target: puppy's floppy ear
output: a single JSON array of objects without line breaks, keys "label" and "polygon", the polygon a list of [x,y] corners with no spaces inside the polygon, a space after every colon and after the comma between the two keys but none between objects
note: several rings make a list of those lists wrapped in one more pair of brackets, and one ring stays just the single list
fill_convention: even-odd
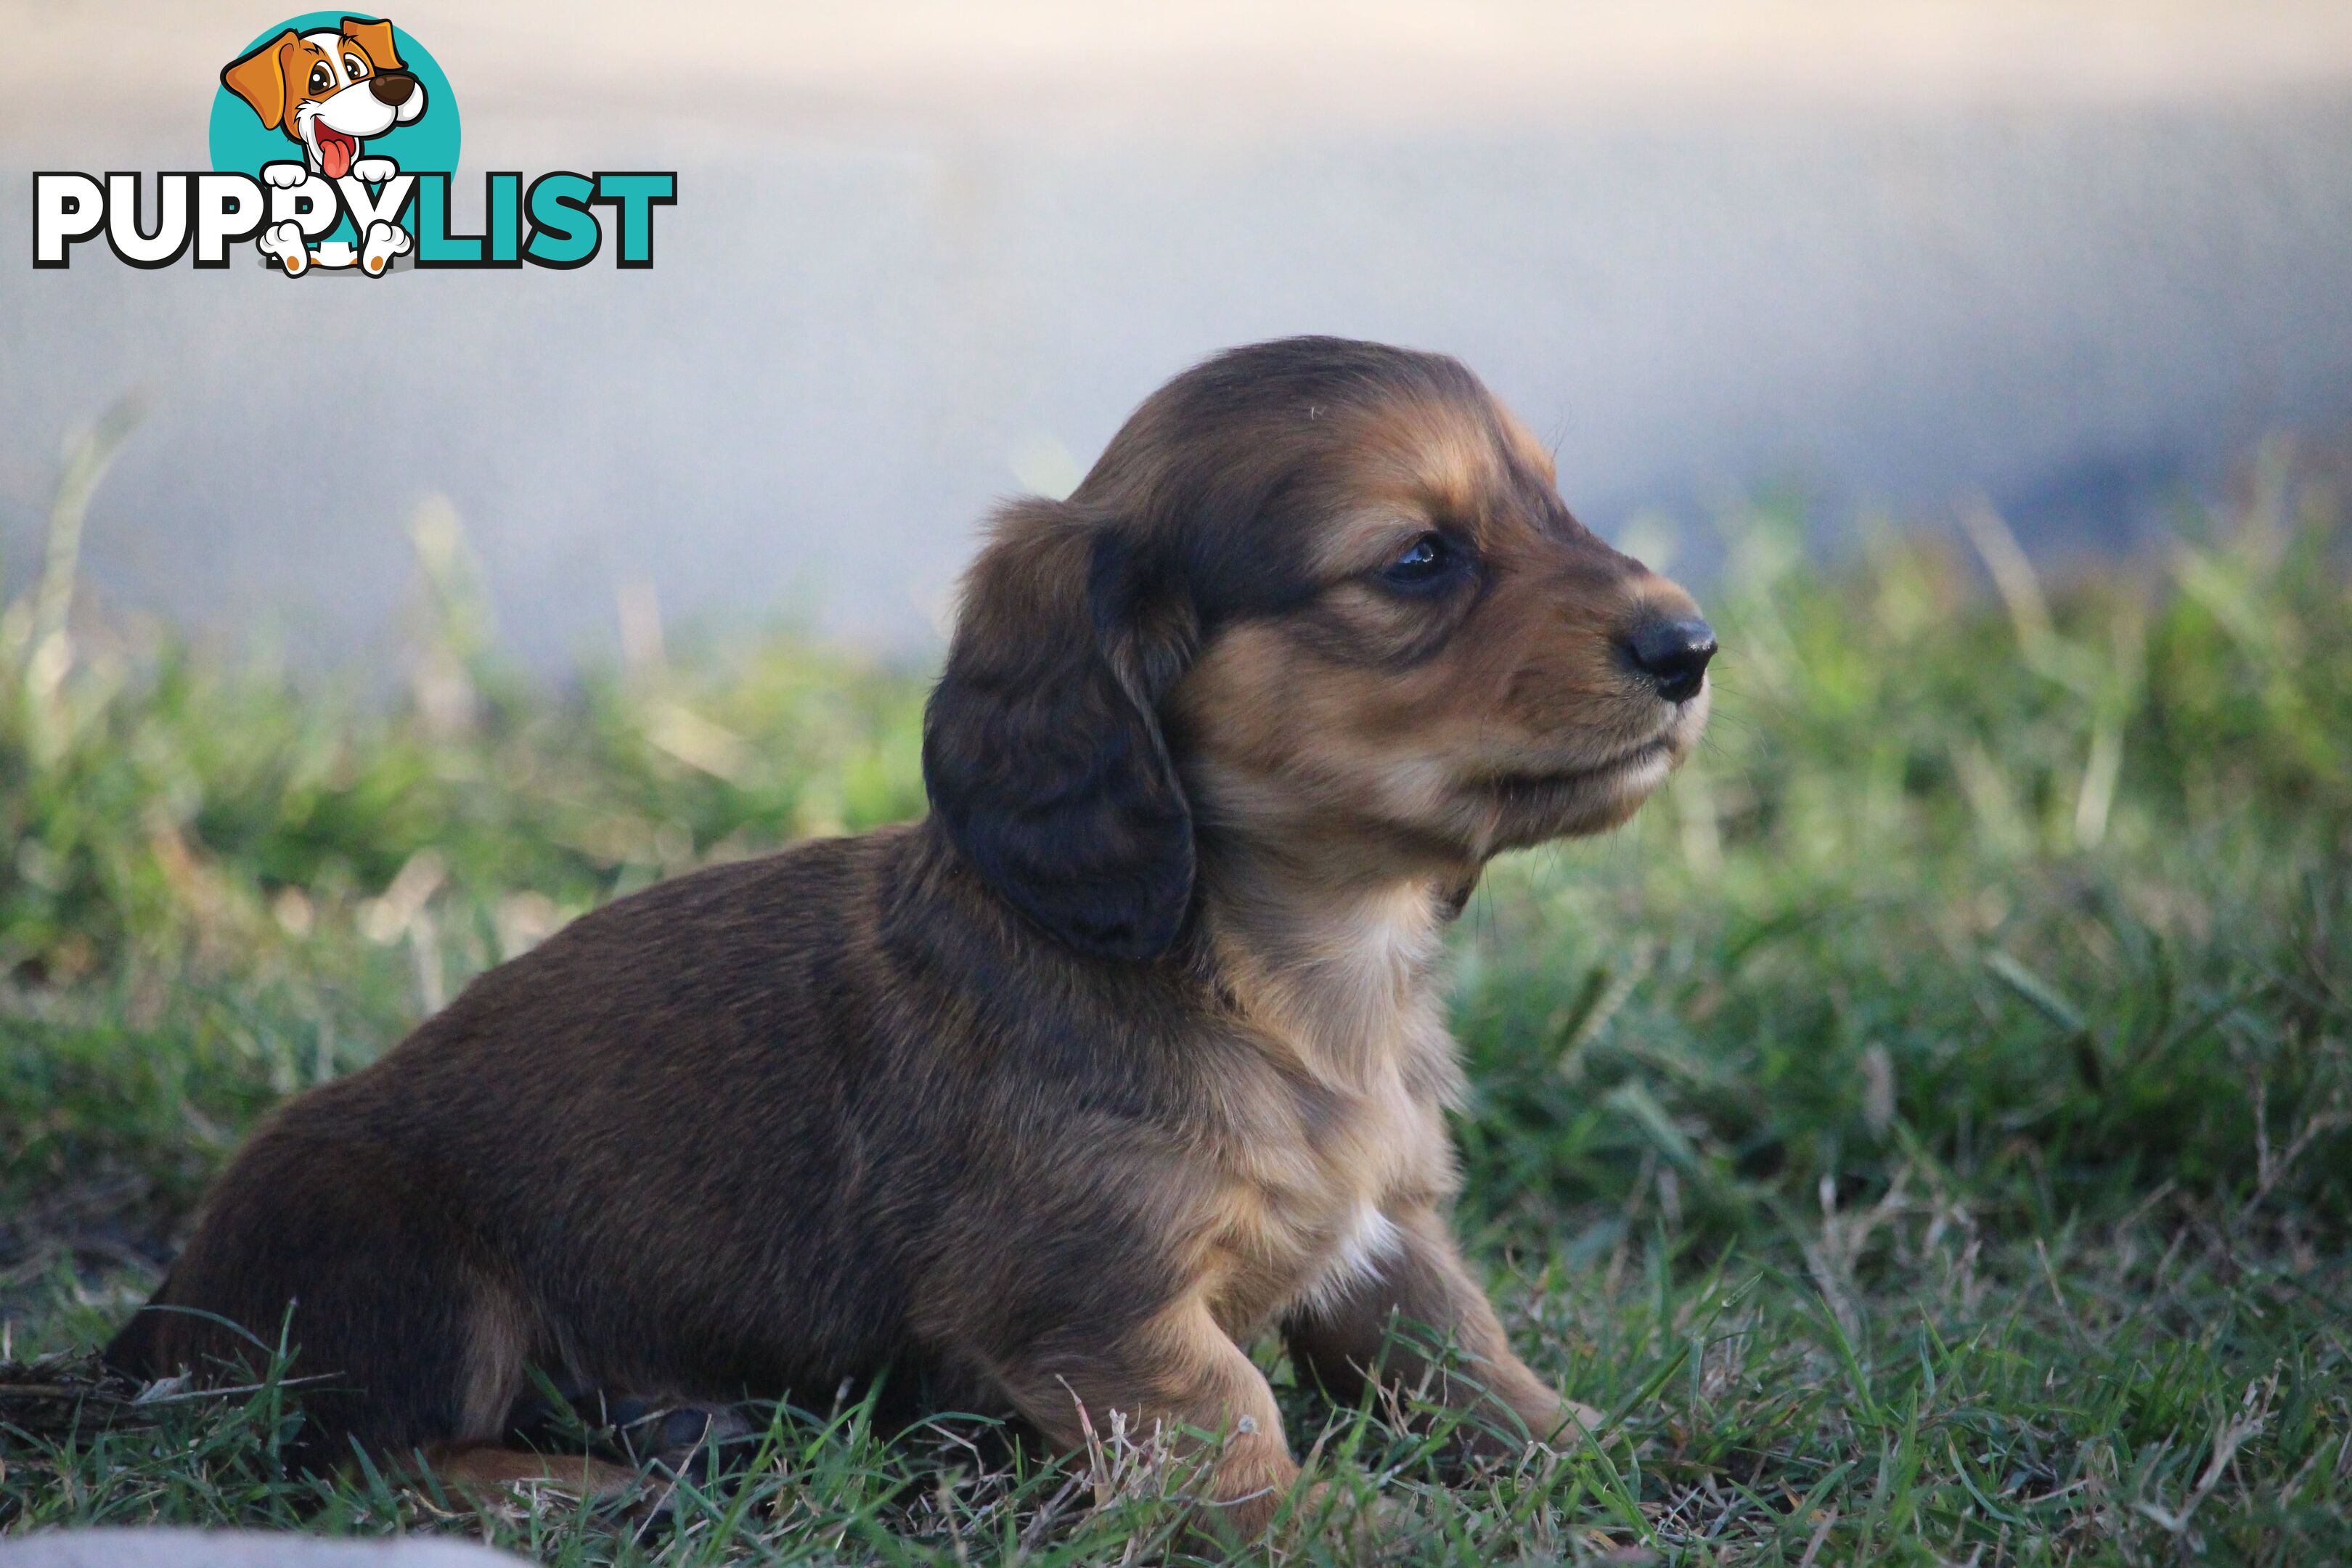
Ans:
[{"label": "puppy's floppy ear", "polygon": [[1178,937],[1189,910],[1195,868],[1192,816],[1163,739],[1155,708],[1192,657],[1193,616],[1111,528],[1067,503],[1031,500],[1000,512],[992,541],[967,575],[961,616],[945,671],[926,709],[923,759],[929,797],[950,834],[992,887],[1027,917],[1082,952],[1133,960],[1159,955]]},{"label": "puppy's floppy ear", "polygon": [[392,25],[388,21],[347,16],[341,20],[341,32],[344,37],[357,43],[375,68],[380,70],[405,68],[397,54]]},{"label": "puppy's floppy ear", "polygon": [[299,36],[291,27],[225,67],[220,76],[224,86],[252,107],[266,130],[278,130],[285,120],[286,85],[281,52],[286,47],[299,43]]}]

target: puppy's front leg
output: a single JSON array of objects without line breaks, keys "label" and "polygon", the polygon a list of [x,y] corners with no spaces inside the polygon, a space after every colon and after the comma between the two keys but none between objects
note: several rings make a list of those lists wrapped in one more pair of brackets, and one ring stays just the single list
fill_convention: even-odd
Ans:
[{"label": "puppy's front leg", "polygon": [[[1437,1402],[1468,1415],[1464,1437],[1474,1452],[1505,1457],[1530,1440],[1542,1443],[1599,1423],[1597,1412],[1561,1398],[1516,1356],[1486,1297],[1465,1266],[1439,1213],[1418,1203],[1391,1211],[1400,1246],[1349,1290],[1304,1310],[1285,1325],[1286,1339],[1297,1362],[1341,1400],[1354,1399],[1369,1376],[1402,1392],[1426,1390]],[[1422,1327],[1450,1342],[1463,1361],[1454,1370],[1436,1363],[1408,1337],[1390,1335],[1399,1321]]]},{"label": "puppy's front leg", "polygon": [[1219,1532],[1245,1542],[1262,1534],[1298,1479],[1271,1389],[1250,1358],[1218,1327],[1204,1303],[1191,1297],[1115,1338],[1098,1339],[1086,1328],[1067,1331],[1041,1342],[1001,1371],[1023,1415],[1065,1448],[1080,1447],[1088,1423],[1098,1436],[1108,1434],[1113,1412],[1123,1415],[1128,1434],[1141,1441],[1155,1431],[1182,1447],[1198,1443],[1186,1433],[1198,1433],[1217,1445],[1214,1470],[1201,1491],[1205,1510]]}]

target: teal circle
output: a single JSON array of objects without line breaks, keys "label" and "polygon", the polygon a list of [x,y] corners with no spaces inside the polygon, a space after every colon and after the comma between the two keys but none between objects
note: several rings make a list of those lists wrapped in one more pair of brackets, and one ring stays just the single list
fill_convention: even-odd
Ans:
[{"label": "teal circle", "polygon": [[[363,153],[394,159],[401,172],[455,174],[461,141],[457,103],[446,77],[431,55],[407,32],[395,25],[392,32],[403,68],[415,75],[426,93],[426,109],[417,120],[367,141]],[[240,173],[258,179],[264,163],[302,161],[306,155],[301,144],[278,130],[267,129],[248,104],[216,81],[208,131],[210,158],[215,171]],[[258,33],[245,47],[220,61],[221,68],[289,28],[299,33],[339,29],[347,11],[321,11],[299,15]]]}]

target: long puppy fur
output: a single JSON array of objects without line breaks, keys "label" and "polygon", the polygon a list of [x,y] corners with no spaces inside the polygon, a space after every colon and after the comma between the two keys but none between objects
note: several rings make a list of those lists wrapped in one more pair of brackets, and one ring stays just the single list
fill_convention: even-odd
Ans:
[{"label": "long puppy fur", "polygon": [[[955,1406],[1014,1414],[1062,1446],[1123,1412],[1130,1430],[1218,1437],[1202,1493],[1242,1536],[1262,1528],[1297,1477],[1271,1392],[1244,1347],[1277,1328],[1306,1371],[1345,1395],[1373,1375],[1435,1389],[1502,1446],[1554,1437],[1570,1408],[1516,1357],[1444,1221],[1457,1181],[1442,1118],[1462,1086],[1433,970],[1443,928],[1498,851],[1621,823],[1693,745],[1705,720],[1703,626],[1686,595],[1580,526],[1557,496],[1549,457],[1457,362],[1368,343],[1302,338],[1231,351],[1176,378],[1141,405],[1071,498],[1005,505],[967,579],[961,621],[925,722],[928,820],[699,871],[612,903],[486,975],[377,1063],[284,1105],[235,1158],[153,1303],[110,1346],[111,1360],[142,1374],[241,1373],[253,1348],[219,1320],[297,1345],[310,1464],[370,1455],[484,1478],[538,1472],[499,1443],[537,1368],[564,1386],[664,1401],[828,1395],[845,1379],[880,1375]],[[1449,1373],[1388,1331],[1402,1318],[1453,1342]],[[1658,673],[1659,626],[1687,631],[1676,681]]]}]

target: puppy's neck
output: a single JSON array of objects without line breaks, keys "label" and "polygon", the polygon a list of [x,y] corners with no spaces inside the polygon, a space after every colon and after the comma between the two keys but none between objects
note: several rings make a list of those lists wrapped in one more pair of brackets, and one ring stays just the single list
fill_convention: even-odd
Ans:
[{"label": "puppy's neck", "polygon": [[1434,873],[1381,874],[1348,865],[1343,855],[1319,852],[1312,843],[1220,838],[1201,846],[1202,925],[1222,988],[1254,1024],[1293,1047],[1307,1068],[1319,1077],[1361,1086],[1396,1072],[1436,1089],[1451,1073],[1452,1049],[1441,1016],[1439,962],[1444,927],[1458,908],[1460,880]]}]

